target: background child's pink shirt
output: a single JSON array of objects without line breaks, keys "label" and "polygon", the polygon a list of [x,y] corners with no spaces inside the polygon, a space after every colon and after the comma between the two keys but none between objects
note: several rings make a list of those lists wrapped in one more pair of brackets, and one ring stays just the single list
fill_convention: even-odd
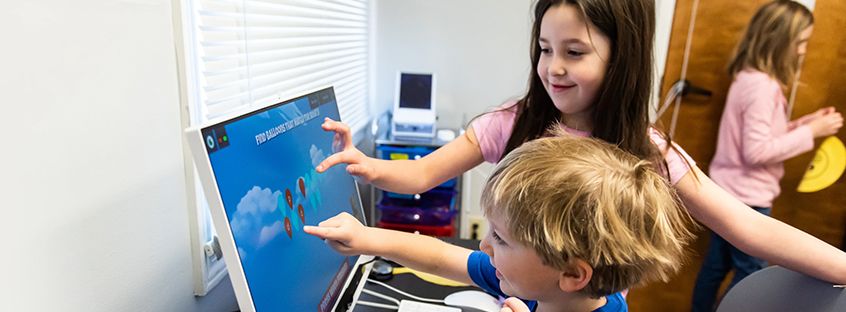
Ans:
[{"label": "background child's pink shirt", "polygon": [[765,73],[752,70],[745,70],[737,74],[729,90],[720,125],[716,153],[709,169],[709,174],[716,183],[748,205],[762,207],[771,207],[774,199],[780,192],[779,182],[784,173],[783,162],[787,159],[813,149],[813,135],[810,127],[803,125],[804,119],[790,124],[786,114],[787,102],[779,83]]},{"label": "background child's pink shirt", "polygon": [[[482,115],[474,120],[471,125],[479,142],[480,147],[485,161],[492,163],[496,163],[501,159],[501,155],[504,150],[512,131],[516,115],[515,113],[516,107],[512,101],[503,105],[493,111]],[[674,185],[686,174],[695,163],[690,156],[679,147],[674,144],[679,153],[677,153],[671,148],[665,156],[669,170],[670,182]],[[660,134],[657,130],[650,128],[650,137],[653,143],[657,145],[662,152],[666,146],[666,140],[662,138]],[[565,132],[584,137],[590,136],[590,133],[569,128],[564,127]]]}]

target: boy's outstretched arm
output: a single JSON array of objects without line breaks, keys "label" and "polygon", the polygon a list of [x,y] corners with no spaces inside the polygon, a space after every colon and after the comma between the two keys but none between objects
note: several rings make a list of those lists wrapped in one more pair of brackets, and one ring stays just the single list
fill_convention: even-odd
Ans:
[{"label": "boy's outstretched arm", "polygon": [[364,254],[384,257],[407,267],[433,274],[468,284],[473,284],[467,269],[467,261],[471,250],[446,243],[435,238],[427,236],[378,228],[365,227],[354,217],[347,213],[342,213],[313,226],[304,226],[304,232],[322,238],[334,249],[343,255],[355,255]]}]

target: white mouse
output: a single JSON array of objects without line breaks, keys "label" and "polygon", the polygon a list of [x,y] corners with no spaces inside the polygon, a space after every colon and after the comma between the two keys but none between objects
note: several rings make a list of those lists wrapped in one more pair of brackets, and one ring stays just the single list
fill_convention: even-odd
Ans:
[{"label": "white mouse", "polygon": [[476,290],[466,290],[453,293],[444,298],[444,304],[449,306],[466,307],[472,308],[488,312],[500,312],[501,307],[498,299],[484,292]]}]

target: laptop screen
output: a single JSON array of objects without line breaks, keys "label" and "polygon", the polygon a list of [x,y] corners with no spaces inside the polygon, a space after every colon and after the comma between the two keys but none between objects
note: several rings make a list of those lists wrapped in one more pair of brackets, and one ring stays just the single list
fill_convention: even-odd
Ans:
[{"label": "laptop screen", "polygon": [[[333,152],[333,133],[322,130],[321,125],[325,117],[340,120],[333,89],[330,87],[202,128],[201,133],[228,227],[217,231],[230,231],[249,296],[256,311],[329,311],[333,308],[358,257],[345,257],[333,251],[321,240],[302,231],[304,224],[314,225],[341,212],[347,212],[363,220],[360,200],[354,180],[345,170],[345,166],[336,166],[319,175],[313,168]],[[233,278],[233,285],[238,288],[240,282]]]}]

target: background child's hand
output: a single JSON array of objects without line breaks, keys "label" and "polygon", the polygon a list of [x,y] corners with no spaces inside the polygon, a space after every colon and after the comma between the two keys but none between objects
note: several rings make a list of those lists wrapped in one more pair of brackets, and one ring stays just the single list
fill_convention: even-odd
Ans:
[{"label": "background child's hand", "polygon": [[830,107],[825,107],[819,109],[813,113],[810,114],[814,117],[812,117],[812,120],[835,112],[835,108],[832,106],[828,106]]},{"label": "background child's hand", "polygon": [[344,255],[349,255],[372,254],[372,245],[376,240],[372,239],[369,234],[371,229],[362,225],[355,217],[345,212],[319,223],[318,226],[304,226],[303,230],[308,234],[313,235],[325,240],[330,247]]},{"label": "background child's hand", "polygon": [[821,114],[807,123],[807,124],[811,129],[814,137],[822,137],[836,134],[843,125],[843,118],[840,112],[835,112],[833,108],[824,108],[813,114]]},{"label": "background child's hand", "polygon": [[514,297],[509,297],[511,298],[506,299],[500,312],[530,312],[528,307],[523,301],[519,299]]},{"label": "background child's hand", "polygon": [[356,148],[352,142],[352,136],[348,125],[328,118],[327,117],[321,127],[326,131],[331,131],[335,132],[333,143],[333,151],[334,153],[321,162],[316,168],[317,172],[322,173],[331,167],[341,163],[348,164],[346,171],[354,176],[360,177],[365,183],[369,183],[376,178],[375,169],[368,163],[372,160]]}]

